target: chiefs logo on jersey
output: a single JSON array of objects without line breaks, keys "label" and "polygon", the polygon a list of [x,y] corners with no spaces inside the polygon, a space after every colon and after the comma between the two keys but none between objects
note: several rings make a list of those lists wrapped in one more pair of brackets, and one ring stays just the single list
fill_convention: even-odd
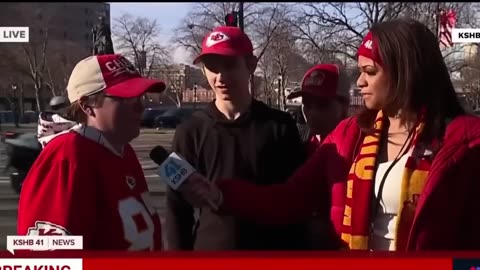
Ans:
[{"label": "chiefs logo on jersey", "polygon": [[126,182],[128,186],[130,189],[134,189],[136,185],[136,179],[131,176],[126,176]]},{"label": "chiefs logo on jersey", "polygon": [[35,227],[29,227],[27,235],[32,236],[54,236],[67,235],[71,235],[71,234],[68,230],[63,227],[49,222],[41,221],[36,221],[35,223]]},{"label": "chiefs logo on jersey", "polygon": [[212,32],[209,36],[206,42],[206,46],[209,47],[210,47],[219,43],[224,42],[230,39],[228,36],[221,32]]}]

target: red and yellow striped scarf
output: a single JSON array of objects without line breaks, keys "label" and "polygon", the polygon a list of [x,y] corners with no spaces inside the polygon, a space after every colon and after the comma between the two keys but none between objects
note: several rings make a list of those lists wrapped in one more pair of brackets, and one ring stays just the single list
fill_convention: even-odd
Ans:
[{"label": "red and yellow striped scarf", "polygon": [[[379,112],[375,121],[375,130],[373,135],[367,135],[364,139],[359,152],[350,170],[347,183],[347,190],[342,232],[341,238],[348,243],[350,249],[357,250],[367,250],[369,247],[369,239],[371,231],[372,203],[376,161],[380,143],[380,137],[382,133],[382,126],[384,122],[382,111]],[[430,166],[430,161],[414,159],[413,156],[409,156],[404,170],[400,195],[400,207],[397,218],[397,229],[395,233],[395,240],[396,250],[405,250],[409,233],[414,217],[417,199],[422,192],[425,184]],[[414,153],[416,152],[418,135],[422,132],[424,125],[423,117],[421,115],[413,130],[413,139]]]}]

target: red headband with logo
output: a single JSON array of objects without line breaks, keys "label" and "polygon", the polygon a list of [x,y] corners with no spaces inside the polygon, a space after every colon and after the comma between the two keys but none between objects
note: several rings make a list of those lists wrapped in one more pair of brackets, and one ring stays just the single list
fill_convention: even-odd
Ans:
[{"label": "red headband with logo", "polygon": [[372,60],[380,65],[382,65],[382,63],[378,48],[378,45],[375,38],[373,36],[371,32],[369,32],[365,37],[362,42],[358,50],[357,55],[358,56],[363,56],[372,59]]}]

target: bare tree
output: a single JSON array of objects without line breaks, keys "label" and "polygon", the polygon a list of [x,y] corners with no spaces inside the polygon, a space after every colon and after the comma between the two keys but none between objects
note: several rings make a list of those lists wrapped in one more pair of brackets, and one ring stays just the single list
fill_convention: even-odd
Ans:
[{"label": "bare tree", "polygon": [[[437,32],[437,21],[440,8],[454,8],[457,13],[457,27],[477,25],[477,19],[474,18],[476,13],[472,11],[472,3],[408,3],[404,2],[376,3],[367,3],[363,2],[353,3],[306,3],[297,8],[297,14],[290,20],[295,29],[304,51],[308,55],[324,55],[317,60],[331,60],[339,57],[345,63],[356,59],[356,50],[367,32],[374,24],[400,17],[409,17],[425,23],[432,31]],[[456,71],[462,68],[455,57],[450,62],[450,56],[462,50],[462,45],[444,50],[446,61],[451,71]]]},{"label": "bare tree", "polygon": [[73,68],[72,63],[67,56],[63,55],[56,55],[53,57],[48,57],[46,63],[46,76],[45,85],[51,92],[52,96],[61,96],[66,94],[66,89],[68,82],[70,74]]},{"label": "bare tree", "polygon": [[32,85],[35,92],[37,108],[42,111],[43,107],[43,95],[45,71],[45,62],[47,53],[48,35],[48,28],[39,28],[40,35],[38,35],[37,31],[34,33],[30,32],[30,42],[27,44],[12,46],[3,46],[4,45],[11,45],[9,44],[3,44],[0,54],[2,54],[2,59],[1,68],[7,77],[16,78],[15,84],[18,85],[23,84],[23,82],[27,81]]},{"label": "bare tree", "polygon": [[326,54],[329,58],[333,55],[339,55],[347,57],[354,60],[356,50],[362,39],[368,30],[373,24],[391,19],[399,16],[405,8],[406,3],[365,3],[360,2],[356,3],[306,3],[300,7],[296,16],[291,21],[299,38],[303,43],[304,48],[311,52],[312,50],[317,53]]},{"label": "bare tree", "polygon": [[31,42],[27,45],[23,45],[23,49],[25,60],[27,64],[28,69],[30,77],[32,81],[35,91],[37,106],[38,110],[43,112],[44,108],[43,94],[46,66],[47,49],[48,41],[48,27],[43,32],[43,39],[39,43]]},{"label": "bare tree", "polygon": [[258,61],[258,66],[260,70],[259,75],[261,76],[263,83],[263,92],[258,96],[262,97],[267,104],[272,105],[273,101],[276,97],[275,88],[275,82],[276,78],[275,75],[274,66],[272,65],[273,61],[273,57],[272,53],[268,52]]},{"label": "bare tree", "polygon": [[[446,9],[454,9],[457,13],[457,19],[456,28],[478,28],[480,25],[480,16],[478,15],[480,11],[480,3],[445,3]],[[447,66],[451,72],[460,72],[464,69],[474,64],[474,62],[469,61],[465,61],[465,56],[469,54],[465,52],[470,46],[472,44],[463,43],[459,43],[450,48],[442,48],[444,56],[445,62]]]},{"label": "bare tree", "polygon": [[154,66],[159,64],[167,54],[167,49],[159,43],[160,37],[161,29],[156,20],[152,20],[144,17],[135,17],[127,13],[119,17],[114,19],[113,29],[112,31],[117,49],[129,58],[133,59],[137,69],[142,76],[146,77],[150,77]]},{"label": "bare tree", "polygon": [[61,42],[50,42],[48,45],[48,49],[45,60],[45,65],[44,78],[43,82],[46,93],[50,92],[48,96],[65,96],[68,82],[71,73],[74,67],[77,62],[90,54],[82,45],[74,41],[64,40]]},{"label": "bare tree", "polygon": [[[175,31],[174,41],[179,45],[187,49],[189,53],[196,55],[200,53],[203,39],[207,33],[217,26],[224,25],[225,16],[232,11],[238,11],[238,3],[234,2],[219,2],[215,3],[200,3],[195,5],[179,27]],[[284,18],[290,11],[291,4],[277,3],[244,3],[244,23],[245,33],[251,38],[254,45],[255,54],[260,60],[267,49],[276,31],[283,22]]]},{"label": "bare tree", "polygon": [[[272,49],[272,43],[275,38],[281,36],[288,25],[285,23],[285,19],[290,16],[293,9],[294,4],[278,3],[244,3],[244,25],[246,34],[250,37],[254,46],[254,52],[259,61],[258,67],[262,70],[260,73],[264,81],[262,95],[265,100],[271,99],[273,94],[272,77],[273,75],[276,79],[279,69],[277,64],[276,74],[271,73],[269,66],[274,64],[272,56],[276,56],[277,63],[284,62],[279,55],[271,54],[267,56]],[[182,25],[176,29],[175,42],[186,49],[191,54],[196,55],[200,53],[202,41],[207,33],[217,26],[225,24],[224,20],[226,15],[231,12],[238,10],[238,3],[224,2],[218,3],[201,3],[196,5],[186,17]],[[277,51],[283,51],[279,46],[285,42],[277,38]],[[292,42],[287,46],[295,46]],[[254,91],[255,95],[259,97],[258,93]],[[250,86],[255,88],[255,85]],[[269,59],[262,59],[265,57]]]},{"label": "bare tree", "polygon": [[278,70],[278,75],[277,79],[279,80],[278,90],[279,100],[279,107],[282,111],[286,109],[286,95],[285,90],[289,82],[289,74],[288,72],[292,64],[290,60],[293,53],[295,53],[295,37],[291,33],[291,29],[286,25],[278,33],[275,37],[272,42],[271,50],[274,55],[273,60],[274,67]]},{"label": "bare tree", "polygon": [[164,95],[174,103],[178,108],[181,107],[183,98],[183,91],[186,90],[181,88],[183,84],[180,77],[176,76],[178,69],[175,65],[168,61],[164,61],[163,63],[155,67],[155,77],[163,80],[167,87]]},{"label": "bare tree", "polygon": [[264,55],[259,62],[260,73],[264,81],[263,88],[263,95],[267,101],[275,96],[280,109],[285,109],[286,103],[285,89],[290,88],[295,88],[299,83],[305,72],[311,65],[301,55],[297,45],[297,39],[293,34],[292,27],[287,23],[282,23],[275,32],[270,41],[269,49],[265,51]]},{"label": "bare tree", "polygon": [[[22,44],[0,44],[0,56],[2,60],[0,64],[2,82],[0,84],[5,84],[8,80],[4,78],[14,77],[18,92],[16,96],[20,98],[21,107],[23,107],[23,90],[28,95],[34,89],[36,100],[36,106],[38,110],[43,110],[46,104],[44,99],[50,96],[50,91],[52,95],[65,94],[66,85],[73,66],[78,60],[85,57],[85,50],[76,41],[62,40],[52,40],[48,26],[52,24],[58,23],[58,17],[54,17],[46,16],[35,25],[30,27],[30,42]],[[21,6],[15,5],[16,9],[21,10]],[[26,22],[30,18],[21,18]],[[16,12],[17,15],[21,13]]]},{"label": "bare tree", "polygon": [[[224,20],[226,15],[231,12],[238,9],[238,3],[230,2],[219,2],[215,3],[201,3],[195,4],[180,25],[175,30],[174,42],[182,47],[186,48],[188,52],[192,54],[192,56],[200,53],[203,39],[207,33],[217,26],[224,25]],[[246,20],[245,25],[249,25],[247,21],[250,16],[253,4],[246,4],[244,6],[244,12]]]},{"label": "bare tree", "polygon": [[463,82],[462,89],[465,96],[466,105],[474,110],[480,110],[480,51],[478,46],[476,46],[476,51],[474,56],[466,63],[467,67],[462,70],[462,76]]},{"label": "bare tree", "polygon": [[2,70],[9,70],[9,74],[10,78],[15,78],[15,84],[19,85],[20,82],[25,80],[31,82],[35,91],[37,109],[41,111],[44,109],[44,103],[43,96],[44,84],[46,73],[46,60],[48,40],[48,29],[42,29],[40,38],[32,38],[28,44],[23,44],[15,47],[5,46],[5,50],[2,50]]}]

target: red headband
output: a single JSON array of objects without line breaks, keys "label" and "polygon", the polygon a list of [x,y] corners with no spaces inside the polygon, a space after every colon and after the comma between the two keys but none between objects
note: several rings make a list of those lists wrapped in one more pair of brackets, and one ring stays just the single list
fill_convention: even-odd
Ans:
[{"label": "red headband", "polygon": [[380,65],[382,65],[382,63],[381,58],[379,54],[378,45],[371,32],[369,32],[365,37],[360,46],[357,53],[357,56],[363,56],[372,59],[372,60]]}]

